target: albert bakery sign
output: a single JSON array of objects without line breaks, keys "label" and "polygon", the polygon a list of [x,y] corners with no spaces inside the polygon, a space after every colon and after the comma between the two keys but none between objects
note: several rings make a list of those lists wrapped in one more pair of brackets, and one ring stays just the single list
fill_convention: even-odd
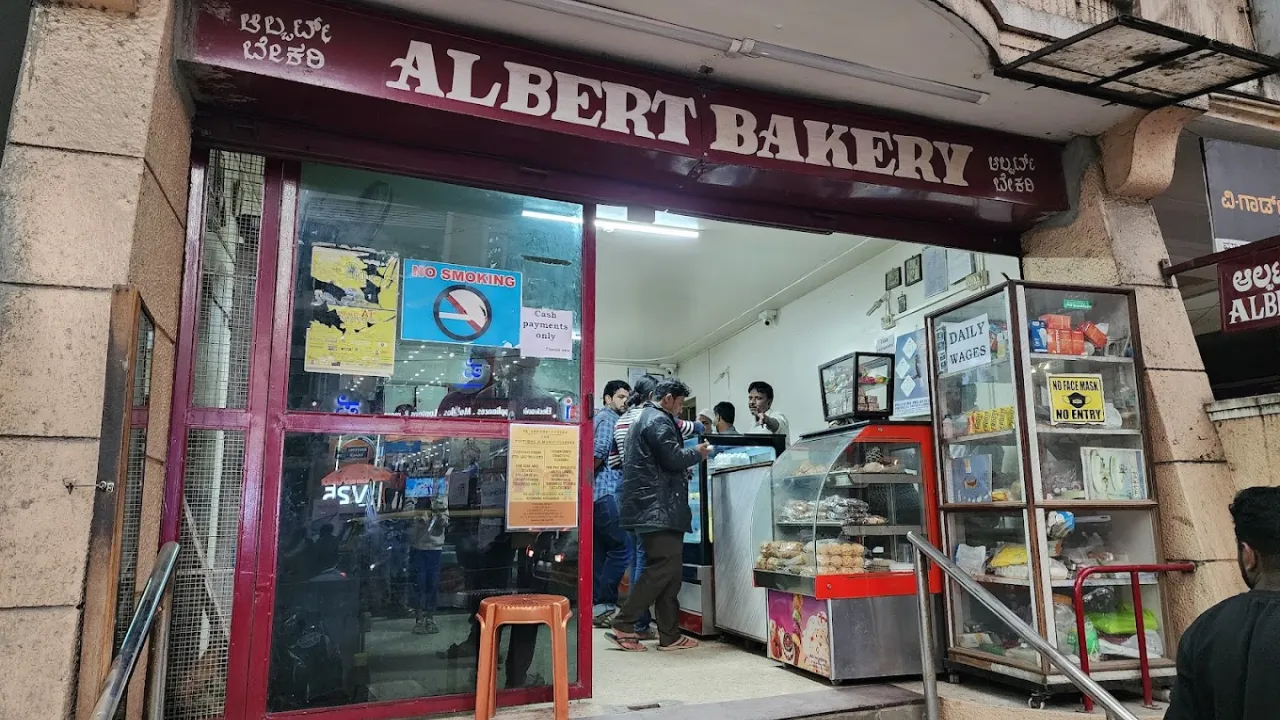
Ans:
[{"label": "albert bakery sign", "polygon": [[[700,184],[731,186],[745,169],[781,171],[808,180],[787,185],[786,191],[821,192],[813,183],[831,179],[849,184],[844,199],[877,195],[869,185],[968,199],[975,209],[979,201],[995,201],[1004,212],[984,208],[981,217],[999,223],[1021,215],[1033,220],[1066,207],[1059,147],[1050,143],[986,131],[849,110],[742,91],[704,88],[688,80],[507,46],[327,5],[289,0],[266,2],[207,0],[200,4],[189,33],[186,63],[305,84],[356,95],[622,145],[670,158],[663,168]],[[422,123],[421,133],[431,134],[433,123]],[[380,115],[371,112],[367,122],[378,123]]]}]

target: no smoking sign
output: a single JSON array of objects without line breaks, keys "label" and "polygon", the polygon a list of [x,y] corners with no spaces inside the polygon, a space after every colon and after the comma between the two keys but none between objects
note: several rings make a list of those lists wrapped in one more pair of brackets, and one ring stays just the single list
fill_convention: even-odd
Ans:
[{"label": "no smoking sign", "polygon": [[518,347],[522,298],[522,279],[520,273],[488,268],[481,268],[418,260],[406,260],[404,266],[401,338],[405,340],[501,347]]}]

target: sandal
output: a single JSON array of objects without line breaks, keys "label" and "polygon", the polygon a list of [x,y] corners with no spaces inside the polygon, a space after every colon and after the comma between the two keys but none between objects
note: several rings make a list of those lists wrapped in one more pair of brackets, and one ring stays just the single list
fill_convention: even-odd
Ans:
[{"label": "sandal", "polygon": [[603,634],[605,638],[623,651],[630,652],[646,652],[648,648],[641,643],[638,636],[631,634],[625,634],[613,632]]},{"label": "sandal", "polygon": [[681,638],[669,645],[659,645],[657,649],[665,652],[694,649],[700,646],[700,642],[686,636],[681,636]]}]

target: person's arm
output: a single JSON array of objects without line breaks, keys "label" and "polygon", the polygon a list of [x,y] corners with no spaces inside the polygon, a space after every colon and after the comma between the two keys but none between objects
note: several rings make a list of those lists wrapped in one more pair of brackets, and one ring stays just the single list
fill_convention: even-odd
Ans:
[{"label": "person's arm", "polygon": [[682,471],[696,465],[704,455],[694,448],[685,448],[681,437],[669,423],[661,421],[653,421],[644,428],[644,432],[656,459],[660,467],[669,472]]},{"label": "person's arm", "polygon": [[605,466],[612,446],[613,438],[614,423],[610,423],[604,418],[598,416],[599,420],[594,426],[594,470],[598,472]]},{"label": "person's arm", "polygon": [[772,433],[777,433],[780,426],[779,420],[770,416],[767,412],[760,414],[759,419],[762,424]]},{"label": "person's arm", "polygon": [[677,419],[676,422],[683,439],[688,439],[697,435],[704,434],[705,428],[700,422],[683,420]]}]

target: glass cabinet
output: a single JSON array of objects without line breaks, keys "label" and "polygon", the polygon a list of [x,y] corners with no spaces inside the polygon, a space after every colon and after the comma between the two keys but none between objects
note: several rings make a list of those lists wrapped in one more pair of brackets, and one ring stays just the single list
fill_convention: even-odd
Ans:
[{"label": "glass cabinet", "polygon": [[[938,531],[931,429],[927,423],[871,422],[836,428],[803,436],[774,462],[771,477],[761,488],[756,508],[768,508],[771,522],[760,526],[754,574],[756,587],[768,589],[768,656],[836,681],[920,673],[913,550],[905,535],[913,530],[936,542]],[[930,576],[930,592],[941,593],[941,579],[936,568]]]},{"label": "glass cabinet", "polygon": [[[927,319],[944,546],[955,562],[1069,657],[1080,658],[1073,601],[1078,571],[1092,566],[1154,564],[1161,561],[1142,418],[1142,370],[1132,293],[1119,290],[1057,286],[1012,281],[983,295],[933,314]],[[995,671],[996,677],[1016,676],[1047,689],[1068,683],[996,617],[958,588],[950,585],[947,596],[950,666],[956,670]],[[1129,574],[1097,572],[1084,581],[1085,643],[1093,669],[1118,682],[1138,677],[1136,629]],[[1165,650],[1162,600],[1158,575],[1139,575],[1153,677],[1172,675],[1172,663]]]}]

